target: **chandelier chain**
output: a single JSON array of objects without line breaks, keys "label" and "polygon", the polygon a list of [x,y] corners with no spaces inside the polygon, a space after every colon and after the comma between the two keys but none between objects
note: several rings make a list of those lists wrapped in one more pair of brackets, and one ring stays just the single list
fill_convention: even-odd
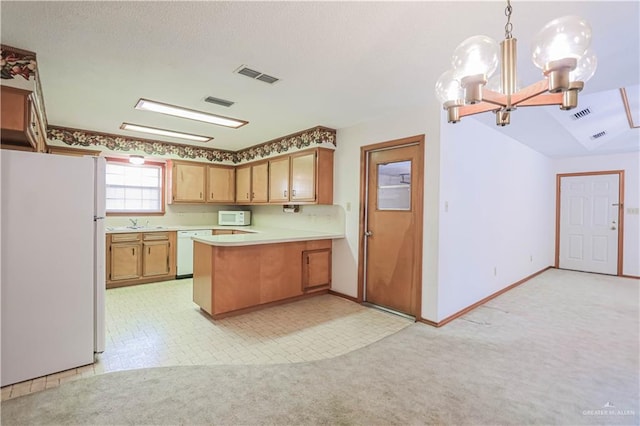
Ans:
[{"label": "chandelier chain", "polygon": [[512,33],[513,25],[511,22],[512,7],[510,1],[511,0],[507,0],[507,5],[505,9],[505,14],[507,17],[507,22],[505,26],[505,38],[507,39],[511,39],[512,37]]}]

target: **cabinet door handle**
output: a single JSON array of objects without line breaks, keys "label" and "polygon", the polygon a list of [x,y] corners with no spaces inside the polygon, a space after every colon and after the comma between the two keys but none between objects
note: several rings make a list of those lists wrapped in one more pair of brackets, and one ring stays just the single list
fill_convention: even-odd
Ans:
[{"label": "cabinet door handle", "polygon": [[284,198],[288,197],[287,196],[287,190],[284,190],[283,193]]},{"label": "cabinet door handle", "polygon": [[150,256],[150,247],[148,247],[148,253]]},{"label": "cabinet door handle", "polygon": [[199,197],[202,198],[202,192],[200,192]]},{"label": "cabinet door handle", "polygon": [[135,248],[132,248],[132,254],[134,257],[135,253]]},{"label": "cabinet door handle", "polygon": [[248,201],[249,197],[249,195],[247,192],[246,194],[246,198]]},{"label": "cabinet door handle", "polygon": [[214,198],[214,194],[212,192],[211,194],[211,198],[213,199]]},{"label": "cabinet door handle", "polygon": [[292,191],[292,196],[296,197],[294,196],[296,196],[296,191],[294,188]]}]

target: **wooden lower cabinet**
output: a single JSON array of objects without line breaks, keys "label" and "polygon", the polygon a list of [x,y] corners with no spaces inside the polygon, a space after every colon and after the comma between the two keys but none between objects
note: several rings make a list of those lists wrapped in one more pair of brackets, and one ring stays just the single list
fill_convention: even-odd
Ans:
[{"label": "wooden lower cabinet", "polygon": [[228,229],[213,229],[212,231],[212,235],[230,235],[234,234],[234,230]]},{"label": "wooden lower cabinet", "polygon": [[176,255],[175,251],[176,243],[176,232],[148,232],[144,233],[129,233],[107,234],[106,288],[111,288],[153,282],[174,279],[176,274]]},{"label": "wooden lower cabinet", "polygon": [[141,243],[131,242],[129,243],[120,243],[112,244],[111,249],[111,260],[109,264],[110,270],[108,278],[113,281],[117,281],[137,279],[141,276]]},{"label": "wooden lower cabinet", "polygon": [[143,243],[143,276],[146,277],[163,276],[169,275],[170,269],[170,245],[169,241],[151,241]]},{"label": "wooden lower cabinet", "polygon": [[314,250],[307,250],[303,252],[302,267],[302,287],[304,292],[314,291],[318,289],[331,287],[331,274],[332,257],[331,248],[323,248]]},{"label": "wooden lower cabinet", "polygon": [[318,240],[243,246],[216,246],[195,242],[194,247],[194,256],[193,301],[214,318],[220,318],[266,305],[298,298],[314,292],[326,292],[330,285],[331,240]]}]

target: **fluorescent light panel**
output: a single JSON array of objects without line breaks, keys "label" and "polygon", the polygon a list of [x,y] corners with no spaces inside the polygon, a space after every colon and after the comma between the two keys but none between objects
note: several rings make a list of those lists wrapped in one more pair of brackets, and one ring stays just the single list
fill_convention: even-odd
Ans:
[{"label": "fluorescent light panel", "polygon": [[194,141],[201,142],[208,142],[214,138],[203,136],[185,133],[172,131],[150,127],[133,124],[129,123],[122,123],[120,127],[121,129],[131,131],[147,133],[162,136],[178,138]]},{"label": "fluorescent light panel", "polygon": [[232,128],[238,128],[248,123],[247,121],[239,120],[198,111],[158,102],[141,98],[136,105],[134,109],[151,111],[183,118],[200,121]]}]

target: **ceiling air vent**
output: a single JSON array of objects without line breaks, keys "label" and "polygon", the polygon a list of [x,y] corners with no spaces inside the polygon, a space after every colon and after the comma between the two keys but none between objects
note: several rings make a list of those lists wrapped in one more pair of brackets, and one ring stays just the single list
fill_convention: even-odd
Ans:
[{"label": "ceiling air vent", "polygon": [[606,135],[606,131],[602,131],[600,132],[590,136],[591,139],[597,139]]},{"label": "ceiling air vent", "polygon": [[278,81],[280,79],[264,74],[259,75],[256,79],[267,83],[272,84]]},{"label": "ceiling air vent", "polygon": [[243,65],[234,72],[244,75],[253,79],[259,80],[269,84],[272,84],[280,80],[280,79],[263,73],[252,69]]},{"label": "ceiling air vent", "polygon": [[590,108],[586,108],[576,113],[572,114],[572,117],[576,120],[583,118],[588,115],[592,113],[591,112]]},{"label": "ceiling air vent", "polygon": [[206,102],[228,107],[233,106],[234,102],[210,96],[208,96],[205,100]]}]

